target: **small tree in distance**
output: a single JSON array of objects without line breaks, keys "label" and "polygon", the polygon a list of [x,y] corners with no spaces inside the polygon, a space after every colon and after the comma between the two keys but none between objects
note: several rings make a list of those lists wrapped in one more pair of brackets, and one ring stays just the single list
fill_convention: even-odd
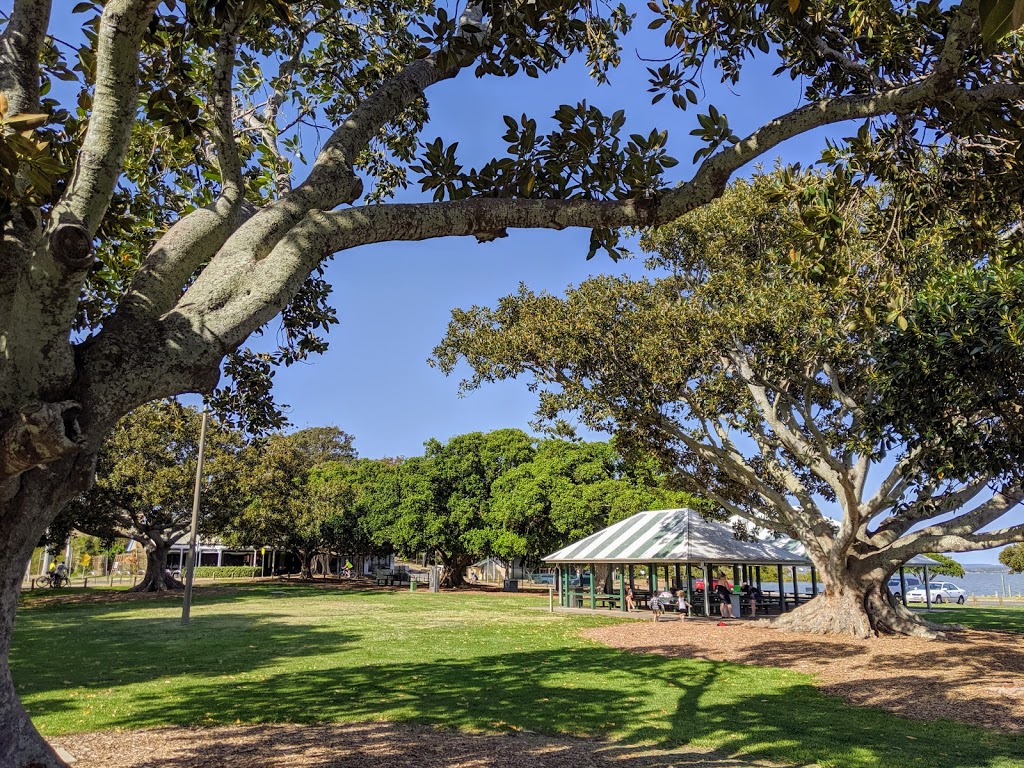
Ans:
[{"label": "small tree in distance", "polygon": [[[167,561],[170,548],[190,532],[201,421],[201,415],[195,408],[183,406],[173,400],[142,406],[120,421],[100,451],[96,483],[89,492],[71,502],[54,525],[58,528],[74,528],[109,541],[120,536],[135,541],[146,553],[146,569],[143,578],[131,591],[159,591],[184,587],[168,573]],[[205,535],[217,533],[237,510],[242,491],[237,483],[241,468],[240,453],[244,442],[241,433],[213,420],[207,428],[199,532]]]},{"label": "small tree in distance", "polygon": [[1024,544],[1014,544],[1008,546],[1001,551],[999,555],[999,562],[1008,567],[1011,573],[1024,573]]}]

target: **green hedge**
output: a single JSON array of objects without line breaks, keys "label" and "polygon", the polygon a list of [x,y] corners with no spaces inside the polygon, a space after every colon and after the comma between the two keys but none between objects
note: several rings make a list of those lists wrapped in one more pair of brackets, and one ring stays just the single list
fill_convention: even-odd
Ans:
[{"label": "green hedge", "polygon": [[194,571],[195,578],[252,578],[258,576],[261,568],[250,566],[197,566]]}]

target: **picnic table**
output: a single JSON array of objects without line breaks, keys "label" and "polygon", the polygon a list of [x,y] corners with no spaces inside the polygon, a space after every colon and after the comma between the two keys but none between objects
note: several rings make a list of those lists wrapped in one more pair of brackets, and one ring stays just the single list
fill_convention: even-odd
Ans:
[{"label": "picnic table", "polygon": [[[596,606],[609,609],[616,609],[619,605],[619,596],[617,595],[599,593],[594,595],[594,601]],[[590,595],[587,593],[575,593],[576,607],[581,608],[590,604]]]},{"label": "picnic table", "polygon": [[378,585],[395,586],[404,585],[408,586],[410,583],[410,573],[403,571],[394,571],[383,569],[375,571],[375,580]]}]

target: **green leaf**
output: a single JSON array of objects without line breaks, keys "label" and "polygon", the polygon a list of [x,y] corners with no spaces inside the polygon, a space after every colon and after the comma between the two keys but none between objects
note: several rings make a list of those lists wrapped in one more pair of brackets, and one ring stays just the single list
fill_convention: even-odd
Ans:
[{"label": "green leaf", "polygon": [[990,45],[999,41],[1008,34],[1017,30],[1024,26],[1024,0],[981,0],[979,11],[981,22],[981,32],[983,40]]}]

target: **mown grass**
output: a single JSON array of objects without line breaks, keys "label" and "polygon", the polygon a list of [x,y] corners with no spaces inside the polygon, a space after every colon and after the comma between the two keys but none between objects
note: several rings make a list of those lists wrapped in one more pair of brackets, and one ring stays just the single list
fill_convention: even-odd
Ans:
[{"label": "mown grass", "polygon": [[227,595],[198,598],[189,627],[180,626],[180,603],[168,601],[41,605],[30,598],[19,614],[11,659],[14,678],[23,700],[44,736],[109,728],[271,722],[313,723],[380,719],[479,730],[521,729],[671,747],[690,743],[729,754],[796,764],[844,767],[1010,768],[1024,765],[1024,739],[953,723],[908,721],[877,710],[856,708],[818,691],[807,676],[783,670],[627,653],[584,640],[578,631],[610,619],[546,613],[546,597],[411,593],[343,592],[310,587],[241,587]]},{"label": "mown grass", "polygon": [[962,624],[970,628],[1011,632],[1024,634],[1024,609],[1007,607],[1000,608],[990,607],[983,608],[962,606],[936,609],[925,614],[931,620],[947,623]]}]

